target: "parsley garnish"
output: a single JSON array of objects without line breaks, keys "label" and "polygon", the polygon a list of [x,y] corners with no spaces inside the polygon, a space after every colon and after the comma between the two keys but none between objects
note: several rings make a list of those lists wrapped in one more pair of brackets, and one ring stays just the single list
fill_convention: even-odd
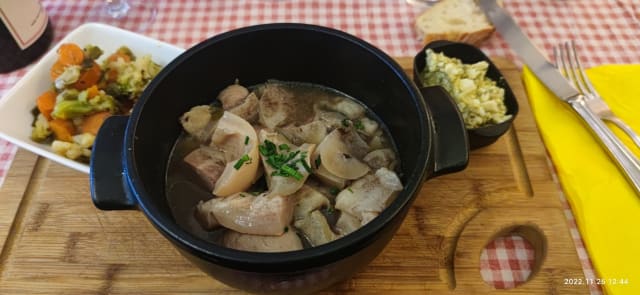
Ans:
[{"label": "parsley garnish", "polygon": [[249,155],[245,154],[234,164],[233,168],[234,167],[237,171],[238,170],[242,167],[242,165],[246,163],[246,164],[250,164],[251,162],[251,158]]},{"label": "parsley garnish", "polygon": [[249,137],[247,135],[245,138],[244,144],[247,145],[248,145],[249,141]]}]

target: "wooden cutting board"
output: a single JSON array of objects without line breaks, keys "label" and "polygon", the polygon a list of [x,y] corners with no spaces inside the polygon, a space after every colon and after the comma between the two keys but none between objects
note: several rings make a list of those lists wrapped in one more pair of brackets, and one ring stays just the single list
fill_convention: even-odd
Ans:
[{"label": "wooden cutting board", "polygon": [[[495,62],[507,79],[519,101],[520,111],[511,130],[495,144],[472,152],[468,168],[461,172],[430,180],[426,183],[399,231],[387,247],[365,270],[354,277],[327,290],[326,294],[358,294],[371,293],[394,294],[487,294],[497,292],[504,294],[588,294],[587,286],[565,285],[565,279],[583,277],[583,272],[559,200],[560,188],[553,180],[543,145],[536,128],[520,78],[519,69],[505,59],[495,58]],[[94,208],[90,197],[88,176],[34,155],[21,149],[0,191],[0,241],[4,245],[0,257],[0,294],[243,294],[210,278],[188,262],[155,230],[139,211],[101,211]],[[530,241],[536,250],[536,267],[528,282],[513,289],[499,291],[483,282],[479,270],[480,253],[486,244],[494,238],[514,230]],[[398,62],[411,74],[411,58],[399,58]]]}]

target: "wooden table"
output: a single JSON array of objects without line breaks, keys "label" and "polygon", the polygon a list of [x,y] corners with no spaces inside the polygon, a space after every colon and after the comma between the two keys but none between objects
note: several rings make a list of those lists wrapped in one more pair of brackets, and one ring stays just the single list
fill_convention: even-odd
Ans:
[{"label": "wooden table", "polygon": [[[468,168],[461,172],[430,180],[426,183],[401,228],[381,255],[368,267],[353,278],[328,289],[326,294],[351,294],[375,293],[424,294],[426,290],[436,294],[488,294],[497,290],[482,281],[479,271],[479,258],[482,248],[495,237],[514,231],[529,241],[536,250],[536,265],[528,282],[516,288],[499,291],[505,294],[588,294],[588,287],[565,284],[565,279],[583,277],[582,268],[567,226],[559,198],[560,189],[553,180],[551,170],[522,86],[519,69],[506,59],[494,58],[496,63],[506,77],[519,101],[520,111],[511,130],[495,144],[472,152]],[[208,277],[185,259],[154,229],[140,211],[99,211],[91,202],[87,176],[20,149],[0,193],[3,202],[0,208],[0,240],[3,246],[0,258],[0,294],[234,294],[243,292],[228,287]],[[399,63],[409,71],[411,66],[410,58],[398,58]]]}]

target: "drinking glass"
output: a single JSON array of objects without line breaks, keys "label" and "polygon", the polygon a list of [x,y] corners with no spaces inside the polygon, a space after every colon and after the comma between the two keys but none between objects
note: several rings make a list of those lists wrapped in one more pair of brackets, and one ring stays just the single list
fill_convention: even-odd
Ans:
[{"label": "drinking glass", "polygon": [[89,12],[89,16],[88,20],[91,22],[97,22],[112,25],[123,29],[142,33],[147,30],[150,25],[155,20],[158,10],[156,5],[156,1],[128,0],[104,0],[93,6]]}]

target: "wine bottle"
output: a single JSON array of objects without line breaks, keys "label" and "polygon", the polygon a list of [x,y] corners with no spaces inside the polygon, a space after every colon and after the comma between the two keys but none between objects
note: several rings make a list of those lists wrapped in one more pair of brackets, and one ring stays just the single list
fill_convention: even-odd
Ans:
[{"label": "wine bottle", "polygon": [[53,30],[46,11],[38,0],[0,0],[0,73],[6,73],[23,67],[31,63],[41,56],[49,47],[53,38]]}]

